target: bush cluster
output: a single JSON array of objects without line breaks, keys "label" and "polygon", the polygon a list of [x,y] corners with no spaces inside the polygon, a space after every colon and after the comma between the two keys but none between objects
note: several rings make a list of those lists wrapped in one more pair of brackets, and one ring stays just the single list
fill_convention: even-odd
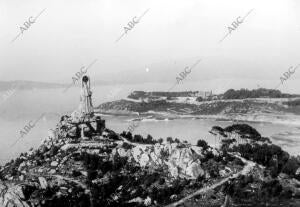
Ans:
[{"label": "bush cluster", "polygon": [[266,166],[269,170],[272,176],[275,177],[280,173],[285,173],[291,176],[296,178],[296,174],[295,176],[296,170],[300,167],[300,163],[299,160],[294,157],[290,157],[290,155],[286,152],[282,150],[279,146],[272,144],[273,145],[264,144],[260,145],[260,144],[241,144],[237,146],[234,146],[232,150],[240,153],[243,157],[247,159],[252,160],[262,165]]},{"label": "bush cluster", "polygon": [[120,135],[124,137],[130,141],[132,142],[146,144],[151,144],[162,143],[163,141],[163,139],[161,138],[157,140],[152,137],[152,136],[148,134],[146,138],[145,138],[141,135],[134,135],[134,137],[130,131],[127,132],[123,131]]},{"label": "bush cluster", "polygon": [[262,88],[250,90],[241,88],[243,89],[238,90],[230,89],[226,91],[223,95],[223,99],[237,99],[256,98],[262,98],[266,97],[271,98],[287,98],[294,97],[294,95],[284,94],[282,93],[278,90],[272,89],[268,89]]}]

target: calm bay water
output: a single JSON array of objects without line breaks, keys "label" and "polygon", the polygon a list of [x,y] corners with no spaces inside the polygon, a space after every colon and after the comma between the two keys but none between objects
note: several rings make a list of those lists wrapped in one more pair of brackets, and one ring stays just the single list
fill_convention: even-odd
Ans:
[{"label": "calm bay water", "polygon": [[[62,89],[32,90],[18,91],[0,105],[0,162],[3,163],[11,159],[28,150],[32,147],[37,147],[48,135],[49,129],[54,128],[60,117],[59,114],[69,113],[78,107],[79,101],[78,88],[71,88],[65,94]],[[165,138],[170,136],[182,140],[186,140],[195,144],[198,139],[204,139],[211,145],[215,145],[215,138],[208,132],[212,126],[217,125],[224,127],[233,124],[230,122],[218,121],[211,119],[179,119],[175,120],[143,120],[135,130],[133,134],[140,134],[144,136],[150,134],[155,138]],[[300,128],[296,126],[283,125],[268,123],[248,123],[255,128],[264,136],[271,137],[273,142],[278,144],[292,154],[299,154],[300,150]],[[146,90],[148,86],[144,86],[135,85],[118,88],[118,86],[111,86],[95,87],[93,91],[93,96],[94,106],[98,106],[101,103],[126,97],[133,87],[136,90]],[[130,123],[132,117],[116,116],[102,116],[106,121],[107,127],[119,132],[126,130]],[[31,121],[33,122],[39,118],[45,112],[45,117],[38,121],[35,126],[29,131],[27,135],[20,139],[20,131]],[[150,86],[153,88],[158,88],[161,86]],[[17,143],[13,145],[18,139]]]}]

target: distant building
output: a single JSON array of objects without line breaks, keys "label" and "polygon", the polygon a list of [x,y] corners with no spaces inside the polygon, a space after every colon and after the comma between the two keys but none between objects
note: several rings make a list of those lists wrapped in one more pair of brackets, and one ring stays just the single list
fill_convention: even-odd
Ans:
[{"label": "distant building", "polygon": [[196,91],[198,92],[194,94],[194,97],[202,97],[204,99],[208,99],[208,98],[213,96],[212,91]]},{"label": "distant building", "polygon": [[204,98],[207,99],[207,98],[212,96],[212,94],[213,96],[212,91],[205,91],[204,94]]}]

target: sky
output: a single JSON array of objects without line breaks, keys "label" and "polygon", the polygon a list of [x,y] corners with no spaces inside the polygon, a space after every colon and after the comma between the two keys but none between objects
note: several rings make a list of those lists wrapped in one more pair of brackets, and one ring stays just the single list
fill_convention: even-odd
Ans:
[{"label": "sky", "polygon": [[[287,71],[289,67],[300,64],[300,3],[295,0],[153,0],[30,0],[0,0],[0,81],[23,80],[64,83],[69,83],[82,66],[87,66],[96,60],[94,65],[89,68],[88,73],[95,81],[110,82],[142,83],[147,82],[172,83],[184,68],[192,65],[200,59],[201,61],[186,78],[185,83],[202,82],[222,88],[231,83],[236,87],[272,87],[277,85],[283,73]],[[291,92],[300,92],[300,69],[291,76],[282,89]],[[44,12],[15,41],[11,42],[21,31],[20,27],[31,17],[37,16],[42,10]],[[219,41],[227,34],[232,23],[239,17],[245,16],[250,10],[252,12],[220,43]],[[120,40],[115,42],[124,32],[130,21],[142,15],[146,10],[147,12]]]}]

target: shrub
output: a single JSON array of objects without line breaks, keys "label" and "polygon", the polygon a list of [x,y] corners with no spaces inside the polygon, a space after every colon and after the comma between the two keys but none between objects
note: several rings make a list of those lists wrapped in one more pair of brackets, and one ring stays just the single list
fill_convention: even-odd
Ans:
[{"label": "shrub", "polygon": [[133,140],[133,142],[142,142],[143,141],[143,137],[140,135],[134,135]]},{"label": "shrub", "polygon": [[177,138],[175,138],[174,142],[179,143],[180,143],[180,140]]},{"label": "shrub", "polygon": [[295,176],[295,174],[298,168],[300,167],[298,161],[295,157],[293,157],[289,159],[283,167],[282,172],[292,176]]},{"label": "shrub", "polygon": [[50,156],[53,156],[51,157],[55,156],[60,148],[58,146],[55,146],[51,147],[49,154],[50,152]]},{"label": "shrub", "polygon": [[165,179],[161,177],[159,179],[159,183],[158,181],[159,185],[163,185],[165,183]]},{"label": "shrub", "polygon": [[126,134],[125,138],[126,138],[131,141],[133,138],[132,133],[128,131]]},{"label": "shrub", "polygon": [[144,185],[147,187],[151,186],[151,184],[152,184],[157,180],[158,176],[158,174],[154,173],[155,174],[151,174],[147,176],[146,177],[144,181]]},{"label": "shrub", "polygon": [[124,132],[120,133],[120,136],[125,137],[126,137],[126,131],[122,131]]},{"label": "shrub", "polygon": [[125,141],[122,145],[123,148],[127,150],[130,149],[134,148],[132,147],[134,146],[126,142]]},{"label": "shrub", "polygon": [[247,159],[252,160],[258,163],[259,164],[266,166],[270,170],[272,170],[272,176],[276,177],[278,173],[280,173],[286,164],[285,171],[291,174],[294,170],[294,161],[287,163],[289,159],[289,154],[281,149],[280,147],[276,145],[271,145],[265,144],[261,145],[257,144],[250,145],[252,144],[241,144],[233,147],[233,151],[240,152],[241,156]]},{"label": "shrub", "polygon": [[72,171],[72,176],[77,177],[81,175],[81,173],[79,171],[75,170]]},{"label": "shrub", "polygon": [[153,143],[153,137],[152,136],[148,134],[146,140],[146,142],[150,144],[151,143]]},{"label": "shrub", "polygon": [[171,143],[175,143],[174,142],[172,137],[167,137],[166,141],[167,139],[167,142]]},{"label": "shrub", "polygon": [[212,178],[215,178],[219,176],[219,171],[217,162],[212,159],[209,159],[205,164],[204,162],[205,169],[209,174]]},{"label": "shrub", "polygon": [[201,139],[200,138],[197,142],[197,146],[200,147],[201,147],[205,150],[208,149],[209,146],[208,145],[206,141]]},{"label": "shrub", "polygon": [[243,89],[238,90],[230,89],[226,91],[223,95],[223,99],[236,99],[255,98],[265,97],[276,98],[284,98],[295,97],[295,95],[284,94],[282,93],[278,90],[261,88],[257,89],[250,90],[241,88]]},{"label": "shrub", "polygon": [[163,139],[161,138],[159,138],[158,141],[158,143],[162,144],[163,143]]},{"label": "shrub", "polygon": [[235,131],[236,132],[241,135],[242,138],[248,138],[256,140],[260,140],[261,138],[261,134],[255,129],[249,125],[245,124],[234,124],[225,128],[224,129],[225,132],[227,132],[231,133]]},{"label": "shrub", "polygon": [[197,96],[196,101],[201,102],[204,100],[202,97],[198,97]]},{"label": "shrub", "polygon": [[292,107],[299,106],[300,104],[300,99],[295,99],[297,100],[286,101],[288,102],[283,102],[283,104],[290,106],[294,106]]},{"label": "shrub", "polygon": [[115,140],[119,140],[119,136],[114,132],[109,132],[108,134],[108,138]]},{"label": "shrub", "polygon": [[88,180],[92,180],[96,179],[97,175],[97,171],[95,170],[88,170],[88,174],[87,178]]}]

